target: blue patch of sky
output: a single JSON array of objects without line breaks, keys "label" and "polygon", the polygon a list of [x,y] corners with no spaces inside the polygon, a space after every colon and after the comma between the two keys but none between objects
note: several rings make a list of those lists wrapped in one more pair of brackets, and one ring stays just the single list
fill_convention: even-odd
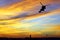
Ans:
[{"label": "blue patch of sky", "polygon": [[60,15],[58,14],[54,15],[56,14],[48,16],[43,17],[30,20],[23,20],[20,22],[31,23],[37,23],[35,22],[42,24],[49,24],[47,23],[52,24],[50,23],[55,24],[59,24],[60,22]]}]

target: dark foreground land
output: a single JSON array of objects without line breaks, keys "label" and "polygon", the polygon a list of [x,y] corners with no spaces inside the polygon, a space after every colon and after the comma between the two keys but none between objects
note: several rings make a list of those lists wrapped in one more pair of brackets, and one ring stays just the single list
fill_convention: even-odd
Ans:
[{"label": "dark foreground land", "polygon": [[29,37],[21,38],[11,38],[7,37],[9,38],[5,37],[0,37],[0,40],[60,40],[60,37],[42,37],[36,38],[32,38],[31,35]]},{"label": "dark foreground land", "polygon": [[60,40],[60,38],[54,37],[53,38],[51,37],[47,38],[0,38],[0,40]]}]

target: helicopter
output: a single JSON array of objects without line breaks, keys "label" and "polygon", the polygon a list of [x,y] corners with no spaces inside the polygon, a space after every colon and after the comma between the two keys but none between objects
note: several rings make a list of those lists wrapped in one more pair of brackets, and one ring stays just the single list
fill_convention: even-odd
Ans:
[{"label": "helicopter", "polygon": [[40,10],[39,9],[39,13],[42,13],[40,12],[45,11],[47,5],[43,5],[40,1],[40,3],[42,6]]}]

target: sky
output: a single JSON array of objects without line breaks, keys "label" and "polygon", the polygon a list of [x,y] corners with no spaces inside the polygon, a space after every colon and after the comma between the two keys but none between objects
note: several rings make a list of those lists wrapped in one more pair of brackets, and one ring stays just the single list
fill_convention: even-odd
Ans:
[{"label": "sky", "polygon": [[[21,36],[18,35],[24,35],[25,32],[25,35],[29,35],[30,34],[32,35],[32,37],[39,37],[39,36],[34,36],[34,35],[38,35],[39,34],[39,35],[45,34],[46,33],[46,34],[48,33],[48,35],[50,35],[49,33],[51,33],[51,34],[60,35],[60,34],[57,34],[60,33],[60,0],[44,0],[43,2],[42,0],[0,0],[0,27],[2,28],[0,29],[0,34],[2,34],[2,36],[7,35],[5,37],[8,36],[8,37],[11,37],[11,36],[14,37],[17,36],[17,37],[21,37]],[[46,9],[45,10],[44,12],[40,13],[38,12],[41,9],[41,4],[40,3],[41,2],[43,5],[47,5]],[[55,33],[52,33],[52,32],[55,32]],[[25,37],[25,36],[22,36],[22,37]],[[14,33],[14,36],[13,36]],[[12,35],[10,36],[10,35]],[[35,15],[34,15],[35,14]]]}]

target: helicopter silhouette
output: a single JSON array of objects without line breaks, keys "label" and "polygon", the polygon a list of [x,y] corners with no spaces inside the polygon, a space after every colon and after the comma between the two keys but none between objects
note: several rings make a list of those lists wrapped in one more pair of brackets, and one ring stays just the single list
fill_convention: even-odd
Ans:
[{"label": "helicopter silhouette", "polygon": [[40,1],[40,3],[42,6],[40,10],[39,9],[39,13],[42,13],[40,12],[45,11],[47,5],[43,5]]}]

